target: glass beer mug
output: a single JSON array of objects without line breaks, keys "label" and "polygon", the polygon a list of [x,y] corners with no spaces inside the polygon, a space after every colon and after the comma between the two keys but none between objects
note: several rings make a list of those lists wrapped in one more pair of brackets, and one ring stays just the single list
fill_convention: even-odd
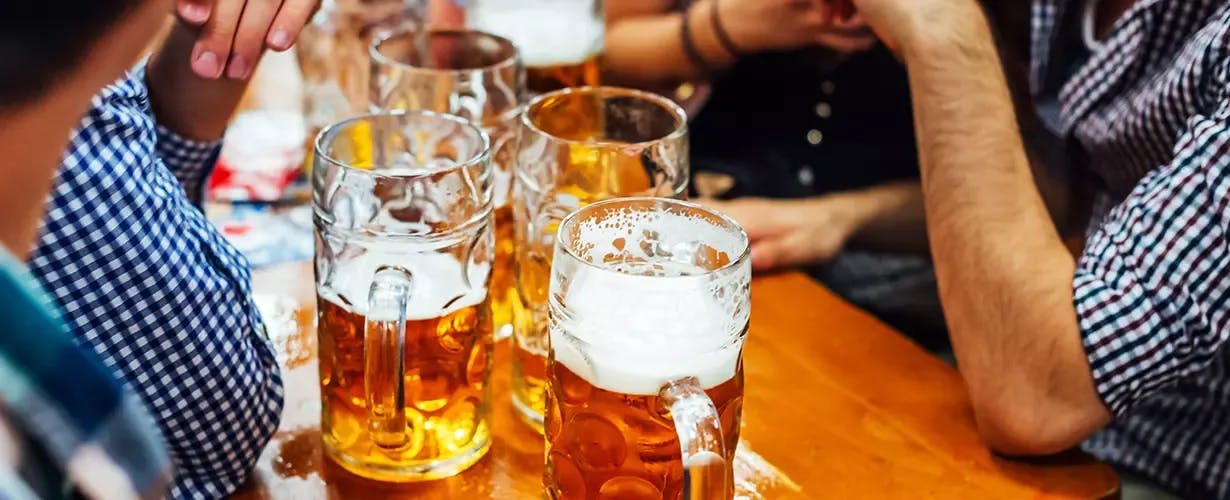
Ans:
[{"label": "glass beer mug", "polygon": [[511,184],[515,159],[518,119],[525,100],[525,73],[514,46],[509,40],[482,32],[462,30],[399,30],[377,40],[371,47],[371,105],[380,110],[428,110],[460,116],[482,128],[491,139],[496,245],[496,253],[491,289],[494,324],[500,339],[511,335],[515,316],[520,307],[514,283],[514,252]]},{"label": "glass beer mug", "polygon": [[[307,150],[311,154],[314,139],[322,127],[367,111],[369,66],[368,50],[373,38],[402,27],[419,25],[426,14],[427,0],[323,0],[310,21],[305,25],[297,38],[295,51],[304,83],[303,111],[310,129]],[[311,159],[309,154],[304,166],[310,170]]]},{"label": "glass beer mug", "polygon": [[529,92],[542,93],[569,87],[598,85],[600,78],[600,59],[604,46],[604,12],[601,0],[469,0],[466,10],[466,24],[470,28],[496,34],[510,39],[516,45],[527,68],[528,86]]},{"label": "glass beer mug", "polygon": [[521,418],[541,432],[545,398],[547,339],[547,295],[556,230],[565,215],[592,202],[623,196],[653,196],[683,198],[686,194],[688,171],[687,119],[682,109],[665,97],[636,90],[607,87],[568,88],[534,98],[522,116],[514,191],[517,285],[522,307],[514,332],[514,404]]},{"label": "glass beer mug", "polygon": [[629,499],[730,498],[733,493],[732,466],[739,435],[743,390],[742,350],[750,315],[750,272],[748,238],[739,225],[728,217],[687,202],[657,198],[624,198],[594,203],[565,218],[559,230],[550,286],[550,348],[546,426],[548,445],[544,484],[551,499],[625,498]]},{"label": "glass beer mug", "polygon": [[344,468],[362,476],[385,481],[416,481],[452,476],[478,461],[490,448],[490,375],[492,340],[488,290],[493,254],[489,144],[485,133],[460,118],[425,112],[391,112],[357,117],[325,128],[317,139],[312,179],[316,251],[315,255],[323,442],[326,455]]}]

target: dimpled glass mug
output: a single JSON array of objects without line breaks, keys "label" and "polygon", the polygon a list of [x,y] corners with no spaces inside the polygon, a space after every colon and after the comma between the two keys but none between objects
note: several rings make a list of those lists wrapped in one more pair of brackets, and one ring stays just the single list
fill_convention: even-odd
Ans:
[{"label": "dimpled glass mug", "polygon": [[732,219],[694,204],[663,198],[624,198],[594,203],[575,212],[560,223],[550,285],[550,337],[546,425],[548,445],[544,484],[551,499],[693,499],[730,498],[733,493],[732,466],[739,435],[743,395],[742,347],[747,334],[750,315],[750,267],[747,235]]},{"label": "dimpled glass mug", "polygon": [[461,118],[427,112],[383,112],[347,120],[325,128],[318,137],[312,174],[323,444],[326,455],[346,469],[364,477],[398,482],[427,480],[455,475],[477,462],[489,450],[491,395],[489,383],[493,339],[488,290],[494,250],[489,139],[482,131]]}]

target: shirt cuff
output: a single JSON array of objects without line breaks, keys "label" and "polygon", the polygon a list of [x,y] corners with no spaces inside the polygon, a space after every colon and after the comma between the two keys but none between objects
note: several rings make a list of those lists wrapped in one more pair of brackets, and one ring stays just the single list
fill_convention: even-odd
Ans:
[{"label": "shirt cuff", "polygon": [[1176,343],[1181,343],[1181,332],[1172,331],[1176,327],[1163,320],[1159,306],[1152,301],[1147,288],[1127,264],[1111,239],[1101,235],[1086,252],[1074,280],[1074,301],[1083,342],[1097,392],[1114,415],[1124,415],[1138,402],[1175,382],[1180,372],[1180,360],[1174,351]]},{"label": "shirt cuff", "polygon": [[215,167],[221,147],[221,140],[211,141],[198,141],[185,138],[161,125],[157,125],[157,154],[183,187],[189,199],[198,204],[204,200],[206,182]]}]

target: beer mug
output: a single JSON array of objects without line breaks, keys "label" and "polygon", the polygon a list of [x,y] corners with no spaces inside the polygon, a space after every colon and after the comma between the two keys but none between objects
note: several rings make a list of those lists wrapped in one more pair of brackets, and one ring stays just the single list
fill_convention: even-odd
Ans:
[{"label": "beer mug", "polygon": [[455,30],[400,30],[376,40],[371,47],[372,106],[379,110],[405,109],[435,111],[459,116],[482,128],[490,136],[492,145],[496,253],[491,287],[493,318],[498,338],[510,337],[519,305],[513,277],[514,251],[511,188],[518,121],[525,97],[525,75],[514,45],[505,38],[477,31]]},{"label": "beer mug", "polygon": [[357,117],[327,127],[318,135],[312,180],[315,233],[320,385],[322,396],[322,437],[326,455],[346,469],[364,477],[388,481],[416,481],[452,476],[478,461],[490,447],[490,376],[492,337],[488,287],[493,256],[489,143],[484,133],[461,118],[425,112],[391,112]]},{"label": "beer mug", "polygon": [[603,50],[605,32],[602,0],[470,0],[466,12],[467,27],[507,37],[516,45],[527,68],[529,92],[542,93],[569,87],[598,85],[600,77],[600,57]]},{"label": "beer mug", "polygon": [[328,125],[367,111],[370,67],[368,49],[374,37],[408,25],[418,25],[425,16],[426,0],[324,0],[297,38],[295,51],[304,85],[303,113],[310,130],[307,147],[308,154],[305,168],[310,169],[313,143],[319,131]]},{"label": "beer mug", "polygon": [[561,90],[539,96],[529,104],[523,116],[519,139],[514,206],[517,276],[517,286],[523,308],[514,331],[514,386],[513,403],[522,419],[541,432],[545,400],[547,337],[547,296],[555,234],[560,220],[574,210],[595,201],[624,196],[685,197],[689,177],[686,117],[682,109],[669,99],[642,91],[609,87],[587,87]]},{"label": "beer mug", "polygon": [[750,315],[750,272],[748,238],[739,225],[728,217],[687,202],[656,198],[626,198],[594,203],[565,218],[559,230],[550,286],[550,351],[546,424],[548,445],[544,484],[551,499],[621,498],[730,498],[734,491],[731,467],[739,435],[743,392],[742,350]]}]

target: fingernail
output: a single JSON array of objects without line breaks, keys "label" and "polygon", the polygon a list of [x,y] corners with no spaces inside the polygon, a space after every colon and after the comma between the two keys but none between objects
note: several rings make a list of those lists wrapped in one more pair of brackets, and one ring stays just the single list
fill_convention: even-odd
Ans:
[{"label": "fingernail", "polygon": [[194,59],[192,63],[193,70],[201,77],[212,79],[220,76],[222,69],[216,54],[207,50],[202,50]]},{"label": "fingernail", "polygon": [[281,49],[288,47],[291,41],[289,34],[285,29],[277,29],[270,35],[269,42],[271,46]]},{"label": "fingernail", "polygon": [[228,65],[227,76],[232,79],[246,79],[252,70],[250,65],[243,56],[233,55]]},{"label": "fingernail", "polygon": [[181,4],[180,14],[183,19],[191,23],[198,24],[206,22],[208,19],[210,11],[207,5],[199,4]]}]

